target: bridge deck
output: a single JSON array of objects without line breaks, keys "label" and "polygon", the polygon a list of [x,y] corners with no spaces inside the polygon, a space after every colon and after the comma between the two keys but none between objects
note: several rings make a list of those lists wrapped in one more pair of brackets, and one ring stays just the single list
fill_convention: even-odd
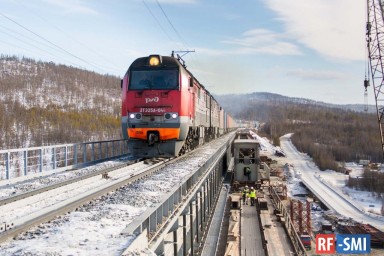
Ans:
[{"label": "bridge deck", "polygon": [[202,255],[219,255],[221,254],[217,254],[217,250],[221,250],[220,249],[218,245],[219,243],[219,239],[221,235],[222,231],[221,231],[223,223],[222,222],[224,214],[224,209],[226,204],[228,193],[228,189],[227,187],[223,187],[220,192],[219,200],[218,200],[216,208],[217,209],[214,214],[211,224],[205,243],[202,253]]},{"label": "bridge deck", "polygon": [[264,256],[265,254],[263,247],[262,240],[262,236],[260,231],[260,227],[257,210],[255,206],[246,205],[242,205],[241,224],[241,256]]},{"label": "bridge deck", "polygon": [[268,223],[268,225],[264,227],[264,234],[267,241],[267,247],[269,256],[289,256],[294,254],[290,239],[284,228],[284,220],[282,219],[278,220],[278,216],[273,213],[274,209],[271,201],[268,196],[264,198],[267,203],[268,210],[262,210],[260,214],[262,223]]}]

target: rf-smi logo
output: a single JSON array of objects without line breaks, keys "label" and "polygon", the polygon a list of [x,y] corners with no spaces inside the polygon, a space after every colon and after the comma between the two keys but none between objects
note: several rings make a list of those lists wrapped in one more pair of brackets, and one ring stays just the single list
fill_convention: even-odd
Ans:
[{"label": "rf-smi logo", "polygon": [[159,97],[156,97],[152,98],[145,98],[145,103],[158,102],[159,101]]},{"label": "rf-smi logo", "polygon": [[336,234],[338,235],[332,234],[316,234],[316,254],[335,254],[333,253],[341,254],[366,254],[370,253],[370,238],[371,240],[370,234]]}]

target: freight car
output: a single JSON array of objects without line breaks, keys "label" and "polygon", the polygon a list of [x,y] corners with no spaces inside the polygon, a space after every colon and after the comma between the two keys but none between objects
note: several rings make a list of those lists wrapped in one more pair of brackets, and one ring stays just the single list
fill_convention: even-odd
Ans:
[{"label": "freight car", "polygon": [[121,121],[123,138],[127,140],[129,152],[133,155],[140,157],[168,157],[180,155],[233,129],[236,125],[232,117],[227,114],[209,92],[187,69],[180,57],[176,57],[169,56],[152,55],[136,59],[131,65],[121,81],[122,93],[122,116]]}]

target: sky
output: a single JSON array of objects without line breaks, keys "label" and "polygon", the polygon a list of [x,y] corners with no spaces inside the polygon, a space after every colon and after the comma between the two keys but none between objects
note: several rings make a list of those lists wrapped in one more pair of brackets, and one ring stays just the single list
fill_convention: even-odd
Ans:
[{"label": "sky", "polygon": [[[152,54],[170,55],[172,51],[194,51],[187,54],[180,52],[188,68],[200,82],[213,94],[219,95],[236,93],[269,92],[291,97],[305,98],[334,104],[364,104],[364,88],[363,83],[367,70],[365,34],[366,12],[366,0],[250,0],[244,1],[182,0],[0,0],[0,54],[13,55],[77,67],[103,74],[109,74],[122,77],[134,59]],[[368,104],[374,104],[373,88],[368,88]]]}]

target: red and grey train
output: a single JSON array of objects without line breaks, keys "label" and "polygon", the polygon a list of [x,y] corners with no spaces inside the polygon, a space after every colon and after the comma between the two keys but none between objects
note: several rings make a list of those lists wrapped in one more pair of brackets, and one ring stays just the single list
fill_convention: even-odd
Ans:
[{"label": "red and grey train", "polygon": [[235,128],[235,121],[219,105],[212,95],[200,84],[186,68],[181,59],[171,56],[149,55],[151,56],[138,58],[133,62],[122,80],[122,131],[124,139],[128,139],[128,149],[131,154],[141,157],[168,157],[180,155]]}]

